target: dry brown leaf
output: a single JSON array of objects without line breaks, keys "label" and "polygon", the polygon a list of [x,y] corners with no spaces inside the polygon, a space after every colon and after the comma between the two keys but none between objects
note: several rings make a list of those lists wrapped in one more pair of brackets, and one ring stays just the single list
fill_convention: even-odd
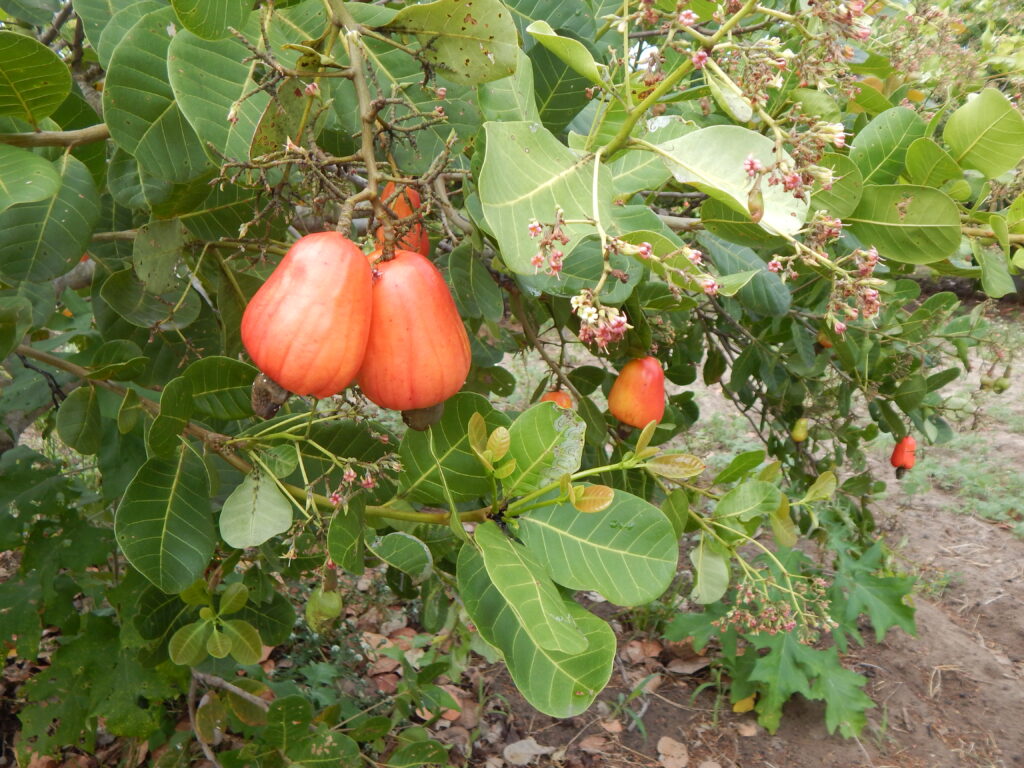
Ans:
[{"label": "dry brown leaf", "polygon": [[709,658],[703,657],[697,657],[690,659],[673,658],[667,665],[666,669],[670,672],[677,674],[688,675],[692,675],[708,667],[710,662]]},{"label": "dry brown leaf", "polygon": [[745,721],[737,724],[737,731],[740,736],[749,738],[757,735],[759,731],[759,728],[756,722],[750,721]]},{"label": "dry brown leaf", "polygon": [[602,729],[609,733],[617,734],[622,732],[624,728],[622,722],[617,719],[602,721],[599,724]]},{"label": "dry brown leaf", "polygon": [[643,688],[644,693],[650,694],[655,692],[661,685],[663,681],[662,675],[658,674],[654,674],[644,683]]},{"label": "dry brown leaf", "polygon": [[608,744],[608,738],[599,734],[592,734],[582,739],[578,745],[580,750],[589,754],[599,754],[604,752]]},{"label": "dry brown leaf", "polygon": [[373,663],[368,670],[368,675],[372,677],[379,674],[393,672],[402,665],[399,660],[385,656],[379,656]]},{"label": "dry brown leaf", "polygon": [[538,757],[548,755],[555,751],[555,747],[540,746],[532,736],[507,745],[503,751],[503,756],[510,764],[520,766],[528,765]]},{"label": "dry brown leaf", "polygon": [[362,643],[366,650],[367,659],[374,662],[379,656],[377,651],[384,648],[388,648],[393,646],[392,641],[385,636],[378,633],[370,632],[363,632],[360,637]]},{"label": "dry brown leaf", "polygon": [[397,689],[399,678],[396,674],[388,673],[371,678],[378,689],[382,693],[388,695],[395,693]]},{"label": "dry brown leaf", "polygon": [[660,738],[657,744],[657,748],[659,755],[659,764],[665,768],[686,768],[689,763],[689,756],[688,749],[686,745],[668,736],[665,736]]},{"label": "dry brown leaf", "polygon": [[722,768],[721,764],[716,761],[712,761],[703,761],[697,768]]}]

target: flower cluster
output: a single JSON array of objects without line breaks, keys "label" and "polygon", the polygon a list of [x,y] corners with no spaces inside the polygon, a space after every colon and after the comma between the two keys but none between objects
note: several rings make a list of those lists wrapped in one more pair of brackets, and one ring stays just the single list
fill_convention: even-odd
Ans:
[{"label": "flower cluster", "polygon": [[830,216],[825,211],[817,211],[807,229],[805,240],[805,244],[812,249],[821,249],[827,244],[839,238],[842,233],[843,225],[840,219]]},{"label": "flower cluster", "polygon": [[569,242],[569,237],[564,231],[564,213],[560,207],[555,210],[555,222],[550,225],[543,224],[535,218],[526,225],[531,238],[539,238],[538,250],[531,259],[531,264],[537,271],[543,268],[548,275],[559,276],[563,267],[565,254],[556,244],[564,246]]},{"label": "flower cluster", "polygon": [[602,351],[610,344],[621,340],[630,326],[625,315],[618,308],[602,306],[590,290],[584,289],[581,293],[571,298],[572,309],[580,321],[579,339],[585,343],[595,342]]},{"label": "flower cluster", "polygon": [[836,333],[842,334],[847,328],[847,322],[861,318],[866,320],[877,316],[881,309],[882,303],[878,287],[884,285],[884,281],[872,276],[880,260],[880,256],[874,246],[864,250],[857,249],[851,257],[857,270],[850,277],[837,281],[833,289],[826,317],[832,324]]},{"label": "flower cluster", "polygon": [[817,640],[821,632],[836,628],[837,624],[828,614],[829,603],[826,592],[828,584],[823,578],[817,577],[810,579],[800,579],[795,581],[793,592],[784,599],[773,598],[769,593],[770,585],[768,581],[744,582],[737,587],[734,604],[726,614],[712,623],[721,633],[732,628],[744,634],[756,634],[765,633],[771,635],[796,631],[798,640],[803,643],[811,643]]}]

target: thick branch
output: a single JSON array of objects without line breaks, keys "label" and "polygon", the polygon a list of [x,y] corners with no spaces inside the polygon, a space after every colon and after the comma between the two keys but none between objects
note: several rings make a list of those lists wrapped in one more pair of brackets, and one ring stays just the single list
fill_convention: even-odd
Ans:
[{"label": "thick branch", "polygon": [[87,128],[68,131],[44,131],[21,133],[8,133],[0,134],[0,143],[23,147],[34,147],[53,146],[72,147],[106,140],[111,136],[106,125],[101,123]]},{"label": "thick branch", "polygon": [[67,21],[73,13],[73,4],[72,0],[66,0],[63,6],[56,15],[50,27],[40,36],[39,40],[45,45],[49,45],[58,35],[61,28]]},{"label": "thick branch", "polygon": [[217,676],[203,673],[193,670],[192,675],[194,680],[208,687],[217,688],[228,692],[250,703],[265,712],[269,711],[269,703],[265,700]]}]

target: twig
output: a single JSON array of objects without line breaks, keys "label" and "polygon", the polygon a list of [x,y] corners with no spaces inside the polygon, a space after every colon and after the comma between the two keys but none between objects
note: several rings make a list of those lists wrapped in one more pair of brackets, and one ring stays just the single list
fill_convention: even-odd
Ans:
[{"label": "twig", "polygon": [[260,709],[266,713],[269,709],[269,703],[263,699],[219,677],[193,670],[192,674],[193,678],[193,683],[197,681],[209,687],[216,688],[223,690],[235,695]]},{"label": "twig", "polygon": [[103,123],[86,128],[68,131],[44,131],[20,133],[6,133],[0,134],[0,143],[23,147],[32,147],[55,146],[72,147],[107,140],[110,136],[109,129]]},{"label": "twig", "polygon": [[39,41],[45,45],[49,45],[57,36],[61,28],[67,21],[73,12],[73,4],[72,0],[66,0],[60,11],[56,14],[50,27],[39,37]]}]

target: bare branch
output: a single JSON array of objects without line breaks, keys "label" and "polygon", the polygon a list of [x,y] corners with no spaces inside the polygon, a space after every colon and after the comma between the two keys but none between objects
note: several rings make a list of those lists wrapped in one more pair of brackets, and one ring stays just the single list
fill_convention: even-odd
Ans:
[{"label": "bare branch", "polygon": [[44,131],[21,133],[8,133],[0,134],[0,143],[23,147],[32,147],[55,146],[72,147],[107,140],[110,136],[109,130],[105,124],[99,124],[86,128],[68,131]]}]

